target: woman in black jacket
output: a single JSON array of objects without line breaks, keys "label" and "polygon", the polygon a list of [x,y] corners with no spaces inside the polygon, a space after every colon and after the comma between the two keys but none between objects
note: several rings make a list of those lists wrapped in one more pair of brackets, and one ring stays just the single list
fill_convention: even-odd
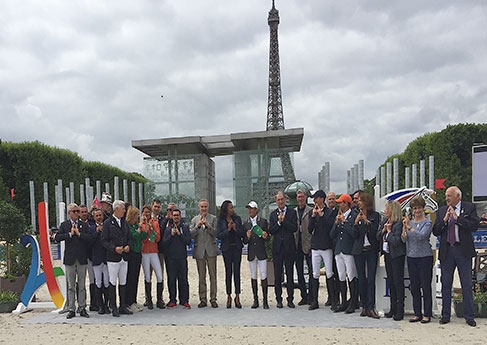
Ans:
[{"label": "woman in black jacket", "polygon": [[359,196],[358,205],[360,212],[357,216],[354,223],[354,229],[357,235],[352,251],[354,258],[358,276],[359,293],[362,310],[360,316],[368,316],[376,319],[380,319],[375,310],[375,302],[376,285],[375,281],[380,247],[377,239],[377,235],[380,219],[379,213],[373,210],[373,200],[370,194],[360,191]]},{"label": "woman in black jacket", "polygon": [[390,298],[391,308],[389,312],[385,314],[385,318],[392,318],[396,321],[402,320],[404,316],[404,269],[406,250],[406,244],[401,240],[402,230],[402,218],[401,207],[398,202],[393,200],[386,203],[385,212],[385,218],[379,228],[377,238],[382,242],[382,252],[385,257],[385,262],[388,284],[390,291]]},{"label": "woman in black jacket", "polygon": [[234,213],[234,208],[232,202],[228,200],[226,200],[222,203],[217,225],[217,238],[221,240],[221,244],[220,248],[222,252],[225,266],[227,301],[227,308],[231,308],[232,300],[231,294],[232,292],[232,276],[233,274],[235,289],[235,306],[240,309],[242,307],[239,296],[241,292],[240,271],[243,244],[242,239],[244,235],[241,218]]}]

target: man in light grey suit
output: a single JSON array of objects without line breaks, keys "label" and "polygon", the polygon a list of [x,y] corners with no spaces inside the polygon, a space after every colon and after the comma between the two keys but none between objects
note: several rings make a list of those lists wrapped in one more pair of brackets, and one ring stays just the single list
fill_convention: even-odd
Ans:
[{"label": "man in light grey suit", "polygon": [[191,222],[190,227],[191,238],[194,239],[193,257],[196,261],[199,278],[199,292],[200,302],[197,308],[202,308],[207,306],[207,295],[206,272],[206,267],[208,267],[210,282],[210,303],[213,308],[217,308],[217,265],[216,260],[219,250],[216,241],[217,220],[215,216],[208,213],[208,201],[205,199],[201,199],[198,205],[200,214],[194,217]]}]

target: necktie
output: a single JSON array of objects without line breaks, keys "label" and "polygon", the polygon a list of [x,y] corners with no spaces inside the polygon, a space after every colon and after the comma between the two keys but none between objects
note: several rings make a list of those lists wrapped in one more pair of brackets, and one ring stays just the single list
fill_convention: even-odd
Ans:
[{"label": "necktie", "polygon": [[456,241],[455,230],[455,223],[454,219],[452,215],[450,215],[448,226],[448,243],[449,241],[450,245],[454,245]]}]

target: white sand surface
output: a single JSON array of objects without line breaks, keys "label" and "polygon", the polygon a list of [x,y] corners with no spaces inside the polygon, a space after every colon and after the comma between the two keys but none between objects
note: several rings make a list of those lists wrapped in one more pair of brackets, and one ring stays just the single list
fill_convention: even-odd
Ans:
[{"label": "white sand surface", "polygon": [[[398,328],[382,328],[381,323],[391,321],[386,319],[376,320],[378,328],[310,327],[283,327],[277,326],[267,327],[231,326],[165,325],[81,324],[82,318],[76,317],[68,322],[56,324],[48,323],[29,323],[27,320],[37,317],[42,313],[49,313],[49,310],[35,310],[20,315],[8,314],[0,314],[1,329],[0,344],[30,345],[41,344],[189,344],[302,344],[412,344],[420,343],[427,344],[484,344],[487,321],[477,318],[477,327],[473,328],[466,325],[464,320],[454,316],[448,325],[439,325],[436,318],[430,324],[409,323],[407,314],[404,321],[397,322]],[[252,303],[252,297],[248,264],[244,255],[242,261],[242,292],[241,299],[244,309],[240,312],[246,312]],[[218,301],[220,305],[219,311],[224,319],[226,295],[225,290],[223,260],[221,255],[218,259]],[[196,263],[189,257],[190,302],[193,308],[197,308],[198,300]],[[48,301],[49,297],[46,287],[42,287],[37,294],[39,300]],[[141,271],[138,297],[139,303],[143,303],[143,275]],[[269,299],[271,309],[276,309],[273,288],[269,287]],[[320,286],[320,307],[324,309],[323,304],[326,298],[326,289]],[[254,313],[259,317],[266,318],[266,312],[261,308]],[[299,301],[299,291],[295,289],[295,302]],[[164,289],[164,298],[167,303],[167,289]],[[357,312],[352,317],[361,318]],[[138,315],[122,317],[132,318]],[[103,316],[112,320],[112,316]],[[354,320],[347,317],[343,320]],[[259,287],[259,296],[261,299],[261,292]],[[188,313],[195,312],[189,309]]]}]

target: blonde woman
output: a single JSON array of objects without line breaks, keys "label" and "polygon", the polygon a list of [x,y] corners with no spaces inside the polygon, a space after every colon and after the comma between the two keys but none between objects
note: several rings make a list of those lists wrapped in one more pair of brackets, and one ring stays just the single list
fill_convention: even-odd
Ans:
[{"label": "blonde woman", "polygon": [[385,314],[386,318],[392,318],[396,321],[403,320],[404,314],[404,267],[406,251],[406,246],[401,237],[402,233],[402,218],[401,207],[398,202],[393,200],[386,203],[384,214],[385,218],[380,225],[377,237],[381,242],[382,253],[384,254],[387,277],[390,293],[390,300],[391,308],[389,312]]},{"label": "blonde woman", "polygon": [[152,217],[152,209],[150,205],[145,205],[142,210],[142,217],[141,228],[148,234],[147,238],[142,241],[142,264],[145,280],[145,287],[146,301],[149,309],[153,309],[151,277],[151,268],[155,272],[157,281],[157,308],[164,310],[165,306],[162,301],[163,281],[162,269],[158,254],[158,243],[161,238],[158,220],[156,217]]},{"label": "blonde woman", "polygon": [[129,307],[130,311],[134,312],[141,311],[142,307],[137,302],[137,297],[138,283],[140,274],[142,241],[148,236],[147,232],[142,229],[139,224],[139,220],[140,210],[136,207],[133,206],[128,209],[126,216],[126,220],[129,226],[130,233],[134,243],[130,249],[129,256],[127,278],[127,298],[126,302]]}]

